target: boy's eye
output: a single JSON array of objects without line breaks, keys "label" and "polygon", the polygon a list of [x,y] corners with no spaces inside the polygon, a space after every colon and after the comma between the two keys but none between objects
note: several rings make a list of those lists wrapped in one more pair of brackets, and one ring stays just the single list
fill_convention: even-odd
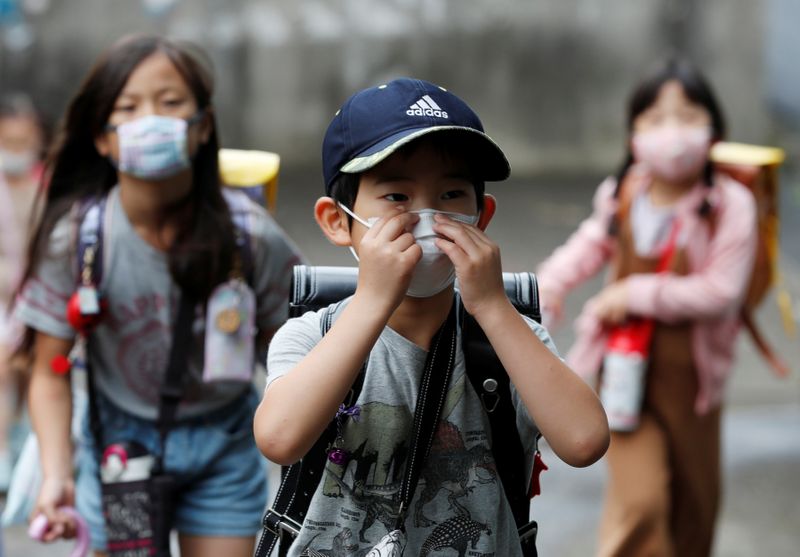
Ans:
[{"label": "boy's eye", "polygon": [[448,191],[442,195],[442,199],[455,199],[463,197],[467,194],[464,190],[459,189],[457,190],[452,190]]},{"label": "boy's eye", "polygon": [[408,200],[408,196],[404,194],[398,193],[389,193],[391,194],[384,195],[384,199],[385,199],[392,202],[399,202],[406,201]]},{"label": "boy's eye", "polygon": [[135,106],[131,104],[125,104],[127,105],[122,105],[114,107],[114,111],[119,112],[130,112],[134,110],[135,110]]}]

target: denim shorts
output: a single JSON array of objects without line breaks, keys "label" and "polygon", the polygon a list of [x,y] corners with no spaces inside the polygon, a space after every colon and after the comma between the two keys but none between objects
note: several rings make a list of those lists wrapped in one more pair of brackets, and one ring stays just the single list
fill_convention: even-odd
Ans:
[{"label": "denim shorts", "polygon": [[[174,527],[180,533],[198,536],[225,537],[250,537],[258,534],[262,514],[266,506],[267,490],[266,461],[255,446],[252,423],[259,396],[252,390],[233,403],[200,418],[179,422],[168,434],[166,446],[164,469],[175,476],[179,482]],[[89,426],[87,413],[77,457],[76,506],[79,512],[88,522],[93,549],[103,551],[106,547],[97,456]],[[155,423],[125,413],[98,395],[97,403],[103,429],[104,445],[132,439],[138,441],[152,454],[160,452],[159,436]]]}]

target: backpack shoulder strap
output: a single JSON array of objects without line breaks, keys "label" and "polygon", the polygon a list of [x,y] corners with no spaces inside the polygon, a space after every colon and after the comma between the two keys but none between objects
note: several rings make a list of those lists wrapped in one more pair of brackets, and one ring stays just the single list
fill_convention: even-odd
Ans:
[{"label": "backpack shoulder strap", "polygon": [[[753,273],[764,267],[757,262],[755,270],[751,272],[750,283],[748,284],[744,302],[739,310],[739,317],[761,356],[767,363],[774,374],[779,377],[786,377],[790,372],[790,368],[776,352],[766,338],[754,316],[753,311],[755,303],[749,300],[753,298],[761,298],[766,290],[764,284],[760,285],[762,289],[761,294],[755,294],[751,291],[755,288],[753,284]],[[710,235],[712,239],[717,232],[719,217],[716,210],[711,210],[708,215]],[[772,279],[771,274],[769,277],[764,277],[759,280],[768,286]],[[763,238],[759,237],[758,242],[764,242]]]},{"label": "backpack shoulder strap", "polygon": [[106,216],[107,195],[96,197],[89,197],[80,202],[77,209],[77,240],[75,265],[78,282],[83,285],[99,287],[103,278],[104,264],[104,228]]},{"label": "backpack shoulder strap", "polygon": [[233,191],[228,188],[223,188],[223,195],[228,205],[234,227],[235,239],[239,257],[238,262],[242,275],[248,284],[252,285],[255,277],[254,258],[252,242],[251,225],[250,199],[243,192]]},{"label": "backpack shoulder strap", "polygon": [[[262,520],[263,531],[255,552],[255,557],[265,557],[270,556],[279,539],[281,555],[286,551],[300,531],[313,496],[316,492],[324,472],[328,450],[334,441],[337,433],[336,420],[333,419],[312,447],[301,460],[289,466],[282,467],[281,476],[281,484],[272,505],[266,512]],[[323,337],[331,327],[341,304],[337,303],[320,311],[320,332]],[[358,398],[362,389],[366,367],[366,361],[348,395],[345,406],[352,406]]]},{"label": "backpack shoulder strap", "polygon": [[480,398],[489,421],[492,443],[492,451],[499,476],[518,529],[528,523],[530,501],[527,494],[528,479],[525,466],[525,453],[517,428],[515,408],[511,396],[511,387],[508,375],[502,365],[483,331],[473,317],[465,311],[459,297],[458,300],[462,331],[462,344],[467,375],[475,391]]}]

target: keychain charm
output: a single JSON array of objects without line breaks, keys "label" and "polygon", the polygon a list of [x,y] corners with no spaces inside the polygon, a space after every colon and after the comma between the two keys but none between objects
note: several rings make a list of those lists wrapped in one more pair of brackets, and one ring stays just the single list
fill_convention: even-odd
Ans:
[{"label": "keychain charm", "polygon": [[82,315],[95,315],[100,313],[99,297],[96,288],[92,285],[84,285],[79,287],[77,293],[79,310]]},{"label": "keychain charm", "polygon": [[71,370],[72,364],[70,360],[67,356],[63,355],[55,355],[51,360],[50,364],[51,370],[54,374],[59,375],[67,375]]},{"label": "keychain charm", "polygon": [[549,469],[542,459],[540,451],[537,450],[534,457],[534,464],[530,484],[530,489],[528,494],[528,498],[531,499],[541,493],[541,488],[540,477],[541,473]]},{"label": "keychain charm", "polygon": [[235,308],[227,308],[218,313],[215,319],[216,328],[223,333],[230,334],[236,333],[241,325],[241,317],[239,311]]},{"label": "keychain charm", "polygon": [[357,404],[346,408],[345,404],[341,404],[335,416],[337,428],[337,434],[332,446],[327,449],[327,459],[334,464],[340,466],[346,466],[351,457],[350,453],[344,447],[343,430],[344,420],[349,417],[358,422],[360,415],[360,408]]},{"label": "keychain charm", "polygon": [[[95,288],[90,286],[81,286],[70,298],[67,304],[66,318],[69,324],[77,331],[82,334],[88,334],[101,322],[105,312],[106,306],[105,301],[101,301]],[[92,311],[84,311],[85,308]]]},{"label": "keychain charm", "polygon": [[245,382],[251,380],[254,367],[256,326],[255,321],[256,307],[255,294],[246,282],[238,278],[234,278],[219,285],[210,295],[206,310],[203,381],[207,382],[222,381],[232,381]]}]

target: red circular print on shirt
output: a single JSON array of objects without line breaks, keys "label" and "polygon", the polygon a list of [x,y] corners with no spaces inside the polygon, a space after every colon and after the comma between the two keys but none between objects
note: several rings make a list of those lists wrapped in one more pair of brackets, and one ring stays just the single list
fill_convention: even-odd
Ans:
[{"label": "red circular print on shirt", "polygon": [[145,400],[157,402],[159,390],[166,367],[168,356],[168,349],[171,333],[168,327],[156,320],[150,320],[138,329],[123,335],[120,342],[117,360],[125,382],[132,391]]}]

